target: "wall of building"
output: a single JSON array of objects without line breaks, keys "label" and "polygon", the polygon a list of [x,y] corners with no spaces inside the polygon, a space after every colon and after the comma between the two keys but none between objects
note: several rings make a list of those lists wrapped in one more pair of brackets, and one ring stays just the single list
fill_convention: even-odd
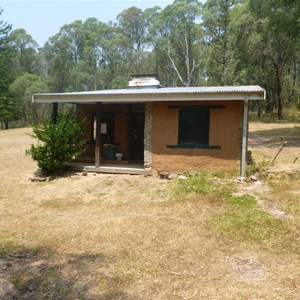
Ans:
[{"label": "wall of building", "polygon": [[[174,172],[194,172],[202,170],[212,171],[233,170],[238,170],[239,162],[241,135],[241,121],[242,117],[241,112],[242,101],[206,101],[197,103],[193,102],[157,102],[152,104],[152,170],[155,172],[169,171]],[[182,105],[224,105],[226,108],[218,109],[210,109],[210,118],[209,145],[222,147],[219,149],[194,149],[168,148],[167,145],[177,145],[178,141],[179,109],[169,108],[170,105]]]}]

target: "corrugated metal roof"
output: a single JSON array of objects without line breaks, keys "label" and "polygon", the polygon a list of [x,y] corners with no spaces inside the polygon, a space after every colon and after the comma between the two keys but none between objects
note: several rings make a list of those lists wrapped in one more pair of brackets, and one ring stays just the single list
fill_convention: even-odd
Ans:
[{"label": "corrugated metal roof", "polygon": [[167,94],[190,93],[231,93],[264,92],[264,90],[259,86],[214,86],[210,87],[179,87],[157,88],[150,88],[122,89],[101,90],[80,92],[62,93],[55,93],[51,95],[57,94],[70,95],[103,95],[129,94],[127,95],[134,94]]},{"label": "corrugated metal roof", "polygon": [[254,99],[261,100],[265,98],[265,90],[259,86],[213,86],[209,87],[179,87],[157,88],[116,89],[112,90],[87,91],[83,92],[62,93],[40,94],[33,95],[33,102],[85,102],[89,101],[96,102],[117,102],[118,100],[121,102],[136,102],[159,101],[204,100],[242,100],[245,96],[249,96],[249,100]]}]

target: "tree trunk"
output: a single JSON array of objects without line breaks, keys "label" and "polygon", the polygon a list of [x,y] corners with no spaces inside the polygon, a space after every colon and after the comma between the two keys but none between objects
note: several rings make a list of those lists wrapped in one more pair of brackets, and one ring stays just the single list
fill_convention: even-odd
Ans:
[{"label": "tree trunk", "polygon": [[8,121],[4,121],[5,129],[6,131],[9,127],[8,126]]},{"label": "tree trunk", "polygon": [[260,102],[261,101],[257,100],[257,116],[260,120],[261,116],[261,107]]},{"label": "tree trunk", "polygon": [[280,75],[280,71],[278,66],[275,66],[276,74],[276,96],[278,107],[278,118],[279,120],[283,120],[283,109],[282,92],[282,87]]}]

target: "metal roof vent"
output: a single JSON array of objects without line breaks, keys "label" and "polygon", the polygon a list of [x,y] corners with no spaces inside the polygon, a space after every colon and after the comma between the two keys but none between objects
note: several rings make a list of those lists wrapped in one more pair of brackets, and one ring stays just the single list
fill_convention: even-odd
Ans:
[{"label": "metal roof vent", "polygon": [[138,89],[155,88],[153,89],[161,88],[160,82],[157,78],[157,75],[151,74],[147,75],[132,75],[132,79],[130,80],[128,85],[128,89]]}]

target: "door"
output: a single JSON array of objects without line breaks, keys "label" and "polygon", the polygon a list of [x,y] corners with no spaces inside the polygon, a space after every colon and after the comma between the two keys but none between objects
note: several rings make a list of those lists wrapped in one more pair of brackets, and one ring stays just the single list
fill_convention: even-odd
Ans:
[{"label": "door", "polygon": [[133,112],[131,115],[131,143],[130,160],[137,162],[143,162],[144,160],[144,125],[145,113],[143,112]]}]

